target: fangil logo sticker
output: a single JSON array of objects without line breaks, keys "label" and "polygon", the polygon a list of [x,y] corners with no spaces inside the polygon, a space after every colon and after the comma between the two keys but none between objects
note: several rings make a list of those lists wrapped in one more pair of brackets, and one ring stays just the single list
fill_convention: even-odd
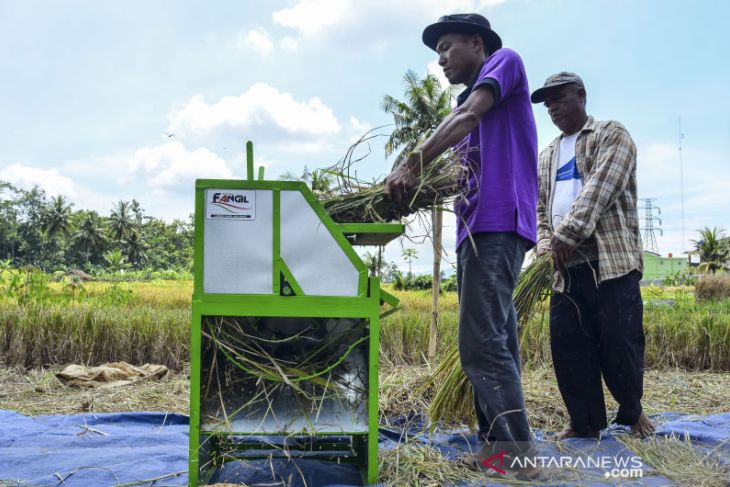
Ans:
[{"label": "fangil logo sticker", "polygon": [[255,191],[251,190],[209,189],[206,192],[206,219],[252,220],[255,220]]}]

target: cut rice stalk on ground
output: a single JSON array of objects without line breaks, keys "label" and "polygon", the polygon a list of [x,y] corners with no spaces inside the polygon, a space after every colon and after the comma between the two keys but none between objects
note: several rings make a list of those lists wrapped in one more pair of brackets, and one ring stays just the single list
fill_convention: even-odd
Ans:
[{"label": "cut rice stalk on ground", "polygon": [[717,448],[708,450],[704,453],[693,446],[692,442],[689,438],[671,437],[657,437],[646,440],[642,440],[628,435],[622,435],[617,439],[641,458],[644,463],[651,466],[650,470],[673,481],[673,485],[691,487],[726,487],[730,482],[730,465],[724,464],[717,453]]}]

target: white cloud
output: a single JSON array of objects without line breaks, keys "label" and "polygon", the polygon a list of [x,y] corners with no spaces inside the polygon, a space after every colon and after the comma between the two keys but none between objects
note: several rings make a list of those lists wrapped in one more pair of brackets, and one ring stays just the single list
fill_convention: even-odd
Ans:
[{"label": "white cloud", "polygon": [[206,148],[200,148],[190,151],[182,143],[175,141],[150,148],[146,147],[138,150],[130,157],[128,163],[129,171],[128,180],[137,179],[144,182],[151,191],[161,191],[186,187],[192,191],[195,178],[232,178],[232,173],[224,160]]},{"label": "white cloud", "polygon": [[190,135],[203,135],[219,129],[228,129],[240,133],[244,133],[257,127],[264,127],[268,130],[274,128],[279,134],[300,135],[330,135],[340,132],[340,125],[330,108],[318,96],[305,101],[297,101],[291,94],[280,92],[266,83],[256,83],[240,96],[227,96],[211,104],[206,101],[202,95],[196,95],[181,107],[173,111],[169,118],[168,131],[183,137]]},{"label": "white cloud", "polygon": [[360,2],[353,0],[299,0],[292,6],[275,11],[272,15],[273,23],[296,30],[304,38],[311,38],[322,35],[336,35],[343,32],[369,34],[362,39],[374,39],[381,44],[387,41],[383,38],[395,35],[404,30],[405,26],[416,25],[421,27],[447,13],[472,11],[480,13],[507,0],[414,0],[407,2],[394,2],[386,0],[373,0],[366,2]]},{"label": "white cloud", "polygon": [[352,115],[349,119],[350,126],[352,130],[361,135],[368,131],[372,128],[371,125],[365,122],[361,122],[360,120],[353,116]]},{"label": "white cloud", "polygon": [[17,187],[24,189],[30,189],[35,186],[42,188],[47,194],[52,196],[57,195],[64,195],[72,198],[78,194],[74,183],[72,179],[59,173],[58,169],[42,169],[17,163],[6,167],[0,170],[0,180],[9,182]]},{"label": "white cloud", "polygon": [[289,36],[285,36],[280,40],[279,45],[281,49],[292,52],[297,51],[299,47],[299,41],[295,37]]},{"label": "white cloud", "polygon": [[282,9],[274,12],[272,16],[274,23],[298,30],[302,35],[307,36],[313,35],[319,33],[322,29],[341,22],[347,15],[349,9],[354,6],[355,2],[339,0],[300,0],[292,7]]},{"label": "white cloud", "polygon": [[264,28],[259,28],[240,33],[237,35],[233,42],[234,47],[241,48],[247,48],[253,50],[263,57],[268,57],[274,52],[274,44],[268,32]]},{"label": "white cloud", "polygon": [[[105,167],[110,168],[117,165],[102,166],[101,173],[91,172],[87,173],[88,181],[84,181],[80,178],[67,175],[66,164],[61,165],[62,171],[55,169],[43,169],[20,164],[13,164],[0,170],[0,180],[5,180],[23,189],[31,189],[34,185],[42,188],[48,196],[63,195],[68,197],[69,202],[75,203],[75,209],[82,209],[95,210],[102,214],[107,214],[114,201],[121,199],[131,199],[123,191],[112,194],[105,189],[100,189],[100,175]],[[106,163],[111,163],[113,158],[105,158]]]},{"label": "white cloud", "polygon": [[[131,153],[110,155],[67,161],[60,168],[71,177],[59,176],[71,182],[74,189],[73,200],[79,208],[92,209],[106,215],[114,201],[137,199],[150,215],[167,219],[184,218],[193,211],[194,181],[198,178],[216,179],[242,178],[245,161],[235,160],[236,173],[232,165],[208,148],[200,147],[190,150],[181,141],[172,140],[163,144],[137,149]],[[258,160],[256,165],[261,165],[262,161]]]}]

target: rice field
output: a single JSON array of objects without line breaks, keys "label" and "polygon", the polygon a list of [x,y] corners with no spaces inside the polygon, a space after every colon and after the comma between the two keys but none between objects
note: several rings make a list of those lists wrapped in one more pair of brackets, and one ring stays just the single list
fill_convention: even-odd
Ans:
[{"label": "rice field", "polygon": [[[192,281],[153,281],[128,283],[87,283],[70,288],[68,284],[50,283],[35,296],[0,296],[0,363],[27,367],[73,363],[96,365],[103,362],[121,360],[136,364],[159,363],[181,371],[189,361],[189,336]],[[691,287],[670,288],[651,286],[642,288],[645,304],[646,361],[649,368],[682,368],[690,370],[730,371],[730,299],[719,302],[696,301]],[[381,324],[381,362],[393,366],[426,364],[425,353],[428,349],[431,291],[391,291],[401,299],[402,309],[384,319]],[[520,330],[523,361],[527,367],[550,364],[549,335],[547,312],[544,303]],[[438,332],[437,362],[455,347],[458,307],[456,293],[446,292],[441,296]]]}]

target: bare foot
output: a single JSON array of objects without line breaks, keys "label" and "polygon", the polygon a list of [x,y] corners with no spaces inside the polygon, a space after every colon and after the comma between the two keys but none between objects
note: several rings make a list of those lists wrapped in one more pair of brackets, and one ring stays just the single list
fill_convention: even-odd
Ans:
[{"label": "bare foot", "polygon": [[595,430],[590,430],[590,429],[579,432],[575,430],[569,426],[557,434],[556,437],[559,440],[570,438],[591,438],[598,439],[600,436],[600,432]]},{"label": "bare foot", "polygon": [[522,481],[539,482],[547,480],[547,477],[543,471],[539,466],[526,466],[522,468],[514,469],[515,473],[515,479]]},{"label": "bare foot", "polygon": [[471,453],[465,453],[460,460],[473,470],[480,470],[482,467],[482,463],[488,458],[495,454],[494,444],[483,443],[479,450],[475,452]]},{"label": "bare foot", "polygon": [[631,429],[632,433],[633,433],[641,438],[644,438],[654,433],[655,431],[655,426],[643,412],[642,412],[639,417],[635,423],[631,425]]}]

